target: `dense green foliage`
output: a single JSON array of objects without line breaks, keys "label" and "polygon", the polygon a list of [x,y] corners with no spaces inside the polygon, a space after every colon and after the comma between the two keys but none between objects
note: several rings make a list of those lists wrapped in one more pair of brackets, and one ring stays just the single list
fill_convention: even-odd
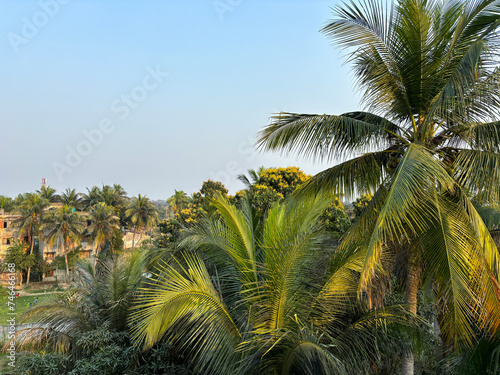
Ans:
[{"label": "dense green foliage", "polygon": [[[11,199],[0,195],[0,208],[20,213],[18,224],[23,240],[10,248],[5,261],[15,262],[20,273],[44,267],[35,253],[37,240],[58,243],[65,256],[54,261],[67,269],[84,236],[95,242],[96,262],[78,266],[78,285],[24,314],[36,327],[18,333],[19,347],[33,353],[21,357],[16,372],[26,374],[239,374],[243,375],[352,374],[499,374],[500,365],[500,258],[497,245],[500,234],[500,132],[499,49],[500,1],[362,0],[336,5],[333,18],[321,31],[346,51],[366,104],[365,110],[335,115],[280,113],[261,131],[258,144],[262,149],[296,154],[331,162],[333,166],[312,177],[295,167],[251,170],[238,177],[246,186],[232,197],[221,182],[208,180],[191,196],[176,189],[160,221],[157,206],[142,194],[130,199],[120,185],[93,187],[85,195],[69,188],[59,196],[49,187]],[[131,252],[123,250],[122,230],[133,230],[132,248],[141,243],[141,248]],[[348,211],[340,199],[355,200]],[[144,233],[150,234],[152,239],[140,243]]]}]

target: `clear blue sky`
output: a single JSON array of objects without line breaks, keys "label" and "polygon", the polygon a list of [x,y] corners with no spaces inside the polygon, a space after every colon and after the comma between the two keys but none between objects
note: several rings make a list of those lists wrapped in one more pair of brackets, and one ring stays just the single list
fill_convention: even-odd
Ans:
[{"label": "clear blue sky", "polygon": [[259,130],[266,125],[271,114],[279,111],[337,114],[359,108],[359,98],[342,54],[319,30],[332,17],[331,8],[338,1],[250,0],[155,0],[44,0],[38,1],[2,0],[0,4],[1,132],[0,194],[12,196],[39,188],[41,177],[58,190],[71,187],[81,191],[94,185],[120,183],[132,196],[141,193],[155,199],[166,199],[177,189],[191,193],[200,189],[203,180],[220,179],[233,193],[243,187],[236,175],[252,168],[297,165],[309,173],[315,173],[327,167],[295,157],[256,152],[252,148]]}]

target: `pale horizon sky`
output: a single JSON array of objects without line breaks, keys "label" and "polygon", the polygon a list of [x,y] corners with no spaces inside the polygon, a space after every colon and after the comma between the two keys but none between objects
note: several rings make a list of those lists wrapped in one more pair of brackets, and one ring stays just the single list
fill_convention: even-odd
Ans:
[{"label": "pale horizon sky", "polygon": [[0,4],[0,47],[3,57],[1,63],[2,154],[0,195],[13,196],[38,189],[42,178],[59,191],[69,187],[85,193],[88,186],[119,183],[131,195],[144,194],[153,199],[166,199],[179,189],[189,194],[199,190],[204,180],[221,180],[232,194],[244,187],[235,176],[260,166],[273,167],[297,166],[312,175],[329,166],[293,157],[255,151],[253,146],[260,129],[267,124],[271,115],[279,111],[338,114],[361,108],[352,77],[343,55],[319,30],[333,17],[331,9],[338,1],[270,0],[155,0],[39,0],[3,0]]}]

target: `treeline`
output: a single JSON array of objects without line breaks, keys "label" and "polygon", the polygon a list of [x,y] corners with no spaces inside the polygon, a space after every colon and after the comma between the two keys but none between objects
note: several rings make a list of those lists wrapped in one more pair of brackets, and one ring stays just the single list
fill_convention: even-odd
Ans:
[{"label": "treeline", "polygon": [[[20,273],[19,282],[22,283],[24,273],[28,284],[30,280],[32,266],[40,276],[49,270],[50,266],[44,260],[39,250],[44,242],[52,246],[58,244],[63,255],[68,283],[70,260],[77,258],[77,254],[81,248],[81,240],[89,241],[96,258],[100,256],[102,250],[119,251],[123,248],[123,233],[125,229],[132,230],[134,238],[137,232],[139,241],[144,232],[155,229],[158,219],[158,213],[156,207],[146,196],[128,197],[124,189],[116,184],[112,186],[104,185],[100,188],[95,186],[85,193],[81,193],[69,188],[60,194],[48,185],[35,192],[20,194],[14,199],[0,195],[0,207],[6,212],[20,216],[11,223],[18,229],[18,241],[7,252],[4,263],[14,262]],[[61,258],[55,259],[55,265],[61,264]]]}]

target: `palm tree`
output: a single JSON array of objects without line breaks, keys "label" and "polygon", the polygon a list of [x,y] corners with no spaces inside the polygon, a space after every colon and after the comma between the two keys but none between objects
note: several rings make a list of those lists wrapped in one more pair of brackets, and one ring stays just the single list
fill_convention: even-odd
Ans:
[{"label": "palm tree", "polygon": [[196,373],[241,374],[300,374],[363,373],[369,363],[368,358],[375,358],[376,342],[383,338],[388,347],[394,344],[387,332],[376,328],[380,324],[410,323],[389,309],[369,311],[356,301],[356,280],[351,269],[353,264],[337,264],[327,272],[323,264],[326,249],[317,245],[321,231],[317,220],[331,201],[323,198],[295,200],[274,207],[262,222],[247,200],[240,210],[220,196],[214,203],[220,216],[204,218],[182,244],[188,248],[198,247],[207,251],[203,254],[189,252],[158,267],[156,275],[138,297],[136,311],[130,317],[133,336],[137,343],[150,347],[163,337],[187,350],[194,362]]},{"label": "palm tree", "polygon": [[15,206],[14,202],[12,199],[12,198],[0,195],[0,209],[2,209],[6,212],[9,212],[13,210]]},{"label": "palm tree", "polygon": [[138,197],[134,197],[132,201],[129,205],[125,213],[129,219],[133,227],[133,241],[132,248],[136,247],[135,246],[135,235],[136,231],[140,232],[139,243],[142,236],[142,232],[146,229],[153,228],[158,220],[158,213],[156,208],[150,200],[146,196],[142,196],[139,193]]},{"label": "palm tree", "polygon": [[[439,287],[438,296],[446,299],[441,328],[447,341],[470,343],[475,328],[493,330],[500,325],[499,309],[495,291],[500,269],[498,251],[483,222],[463,190],[480,192],[485,203],[498,204],[500,196],[500,122],[496,121],[500,100],[498,88],[498,43],[495,33],[500,15],[500,2],[490,0],[445,2],[421,0],[400,0],[389,4],[373,0],[365,0],[360,7],[353,3],[335,7],[335,19],[321,30],[338,45],[348,50],[354,73],[363,92],[368,111],[347,113],[338,116],[284,113],[274,116],[272,122],[261,131],[258,143],[261,149],[291,152],[327,160],[347,159],[313,177],[304,189],[305,193],[326,190],[352,197],[356,193],[376,193],[364,213],[346,236],[339,250],[346,258],[358,256],[362,270],[359,293],[369,290],[371,280],[383,270],[383,261],[396,252],[407,259],[407,299],[411,311],[416,313],[416,295],[420,280],[433,280]],[[403,374],[413,374],[413,357],[408,356]]]},{"label": "palm tree", "polygon": [[66,268],[66,272],[67,282],[70,282],[68,259],[67,257],[69,242],[79,241],[85,229],[85,220],[81,214],[75,211],[73,207],[65,204],[47,215],[46,221],[42,224],[41,229],[46,229],[48,232],[47,237],[52,244],[58,241],[61,249],[64,253]]},{"label": "palm tree", "polygon": [[[42,197],[40,194],[28,193],[24,195],[24,199],[21,203],[19,209],[20,217],[14,221],[15,225],[19,226],[19,234],[22,236],[28,236],[30,245],[29,248],[29,254],[32,254],[34,249],[35,239],[38,236],[40,225],[42,221],[45,209],[49,206],[49,201]],[[29,285],[31,267],[28,267],[26,284]]]},{"label": "palm tree", "polygon": [[124,332],[128,330],[126,324],[129,312],[138,289],[144,279],[144,273],[147,261],[144,253],[136,251],[132,253],[123,253],[115,259],[109,259],[103,263],[97,274],[91,263],[82,263],[78,268],[80,284],[65,293],[57,295],[55,300],[35,307],[26,313],[23,318],[32,322],[34,327],[18,332],[16,342],[24,346],[51,344],[55,350],[66,353],[70,350],[82,352],[84,348],[79,347],[78,340],[83,333],[95,330],[101,327],[105,327],[108,335],[112,332]]},{"label": "palm tree", "polygon": [[37,189],[37,194],[41,195],[46,200],[51,203],[59,202],[60,201],[60,197],[56,193],[56,189],[53,188],[49,186],[43,185],[38,191]]},{"label": "palm tree", "polygon": [[112,207],[110,207],[103,203],[98,203],[90,213],[89,216],[90,224],[87,228],[87,232],[91,240],[96,243],[95,254],[95,262],[96,262],[103,245],[112,239],[116,230],[120,228],[118,215],[116,216]]},{"label": "palm tree", "polygon": [[262,166],[257,170],[251,169],[247,171],[250,177],[250,178],[243,174],[237,176],[238,180],[239,180],[244,183],[244,184],[246,188],[250,188],[251,186],[259,183],[261,174],[266,170],[264,166]]},{"label": "palm tree", "polygon": [[174,215],[180,215],[180,214],[182,210],[186,205],[189,202],[190,198],[183,190],[177,191],[176,189],[174,195],[167,199],[167,203],[168,203],[170,207],[172,207]]},{"label": "palm tree", "polygon": [[95,186],[94,185],[91,189],[87,188],[87,194],[83,193],[82,196],[82,201],[83,209],[86,211],[90,211],[94,205],[100,202],[101,202],[100,197],[100,191],[99,187]]},{"label": "palm tree", "polygon": [[82,193],[77,193],[75,189],[72,189],[68,188],[61,194],[60,199],[63,204],[75,209],[76,210],[81,210],[83,207]]}]

